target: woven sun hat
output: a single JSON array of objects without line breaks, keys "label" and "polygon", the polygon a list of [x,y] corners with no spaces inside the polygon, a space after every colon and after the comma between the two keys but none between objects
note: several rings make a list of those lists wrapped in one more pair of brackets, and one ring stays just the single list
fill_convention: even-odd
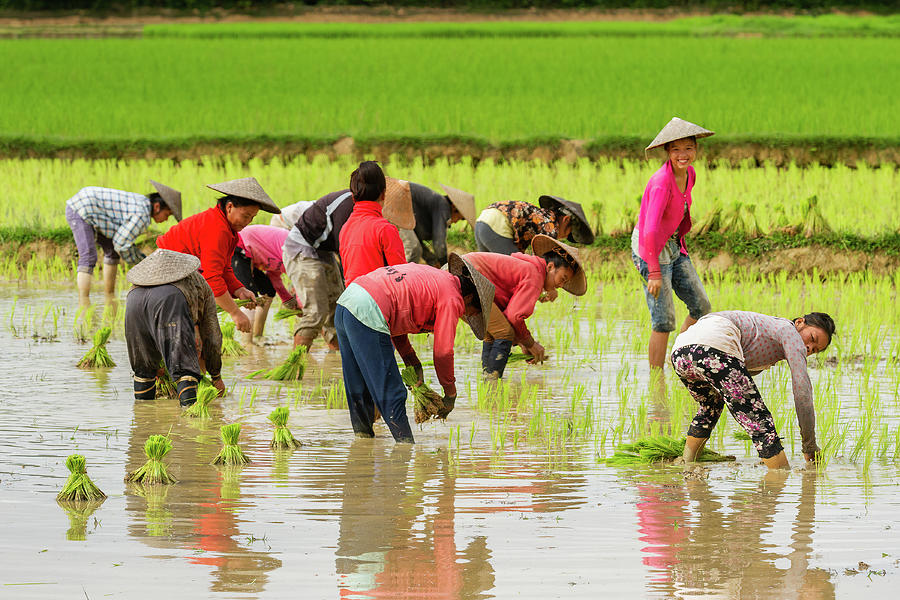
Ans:
[{"label": "woven sun hat", "polygon": [[544,195],[539,198],[539,204],[541,208],[560,211],[571,216],[571,232],[567,239],[572,242],[588,245],[594,242],[594,235],[588,222],[581,204],[556,196],[548,195]]},{"label": "woven sun hat", "polygon": [[474,230],[476,219],[475,196],[458,189],[443,184],[439,184],[452,203]]},{"label": "woven sun hat", "polygon": [[645,152],[657,147],[662,146],[669,142],[690,137],[702,138],[714,135],[714,132],[706,129],[695,124],[677,117],[673,117],[657,135],[651,143],[645,148]]},{"label": "woven sun hat", "polygon": [[168,208],[172,211],[172,215],[175,217],[176,221],[182,221],[182,209],[181,194],[179,191],[162,184],[151,179],[150,182],[157,191]]},{"label": "woven sun hat", "polygon": [[467,316],[466,319],[475,336],[479,339],[483,339],[487,330],[487,324],[491,308],[494,300],[495,286],[485,277],[469,262],[452,251],[448,256],[448,262],[447,267],[450,273],[457,276],[465,276],[472,280],[476,289],[482,309],[480,313],[471,317]]},{"label": "woven sun hat", "polygon": [[541,257],[548,252],[555,252],[564,258],[569,265],[573,267],[574,275],[563,287],[569,293],[576,296],[581,296],[585,294],[587,289],[586,276],[577,251],[575,248],[544,234],[537,234],[532,238],[531,246],[534,256]]},{"label": "woven sun hat", "polygon": [[261,210],[275,214],[280,214],[280,209],[268,195],[254,177],[248,177],[215,184],[206,185],[207,187],[223,194],[247,199],[259,204]]},{"label": "woven sun hat", "polygon": [[200,259],[192,255],[165,249],[157,249],[129,270],[126,277],[129,282],[137,286],[156,286],[175,282],[189,275],[200,267]]},{"label": "woven sun hat", "polygon": [[412,196],[408,181],[390,177],[386,177],[385,198],[382,213],[386,219],[399,228],[404,229],[414,229],[416,224],[412,203]]}]

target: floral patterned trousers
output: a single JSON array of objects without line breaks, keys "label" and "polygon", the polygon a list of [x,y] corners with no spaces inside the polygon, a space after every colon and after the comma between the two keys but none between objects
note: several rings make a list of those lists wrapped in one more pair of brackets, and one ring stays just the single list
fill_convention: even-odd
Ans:
[{"label": "floral patterned trousers", "polygon": [[784,450],[772,416],[765,404],[749,372],[738,358],[708,346],[694,344],[679,348],[672,353],[671,359],[676,373],[700,407],[688,430],[689,437],[709,438],[725,406],[739,424],[748,434],[761,458],[771,458]]}]

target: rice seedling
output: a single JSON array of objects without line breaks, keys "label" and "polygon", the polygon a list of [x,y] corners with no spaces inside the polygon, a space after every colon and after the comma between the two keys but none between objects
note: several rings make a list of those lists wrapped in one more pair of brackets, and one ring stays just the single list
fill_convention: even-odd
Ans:
[{"label": "rice seedling", "polygon": [[230,465],[242,465],[250,462],[238,444],[241,428],[240,422],[221,426],[220,434],[223,442],[223,447],[213,460],[211,464]]},{"label": "rice seedling", "polygon": [[210,418],[209,405],[218,395],[218,390],[210,384],[201,381],[198,387],[196,402],[188,407],[183,412],[184,415],[193,418],[206,419]]},{"label": "rice seedling", "polygon": [[86,460],[83,455],[73,454],[66,458],[66,466],[70,473],[68,478],[62,489],[57,496],[57,501],[63,502],[78,501],[93,501],[105,499],[106,495],[92,482],[86,472]]},{"label": "rice seedling", "polygon": [[262,375],[265,379],[281,381],[294,381],[303,379],[307,363],[307,356],[305,346],[299,346],[291,351],[288,357],[282,365],[269,370],[264,369],[252,372],[247,377],[252,378]]},{"label": "rice seedling", "polygon": [[148,460],[138,469],[126,475],[125,480],[127,482],[145,485],[166,484],[176,483],[177,479],[169,473],[163,459],[172,449],[171,439],[165,435],[150,435],[145,443],[144,450]]},{"label": "rice seedling", "polygon": [[443,397],[424,383],[419,381],[414,367],[406,367],[401,372],[401,377],[404,383],[413,395],[414,403],[414,417],[417,424],[423,423],[433,418],[444,420],[449,412],[443,402]]},{"label": "rice seedling", "polygon": [[274,321],[279,321],[290,318],[296,316],[301,316],[303,313],[302,309],[291,309],[282,307],[275,313],[273,317]]},{"label": "rice seedling", "polygon": [[167,369],[163,359],[161,359],[155,384],[156,394],[156,399],[163,398],[173,399],[177,398],[177,387]]},{"label": "rice seedling", "polygon": [[[250,306],[252,304],[254,304],[259,300],[255,299],[233,299],[238,308],[242,308]],[[218,306],[216,308],[218,314],[223,314],[225,310]]]},{"label": "rice seedling", "polygon": [[272,422],[275,427],[273,438],[270,445],[274,449],[293,449],[302,446],[301,442],[295,438],[287,426],[287,422],[289,415],[289,409],[286,407],[277,407],[269,414],[268,419]]},{"label": "rice seedling", "polygon": [[115,363],[111,358],[105,346],[111,334],[111,329],[108,327],[101,327],[95,333],[93,339],[94,345],[82,358],[77,365],[80,368],[86,369],[95,368],[103,368],[116,367]]},{"label": "rice seedling", "polygon": [[832,229],[825,219],[818,206],[818,195],[813,195],[808,198],[804,207],[802,224],[800,228],[804,236],[808,238],[813,236],[831,233]]},{"label": "rice seedling", "polygon": [[[632,443],[620,444],[612,456],[604,460],[606,464],[614,466],[623,466],[669,462],[683,455],[685,438],[679,438],[663,435],[650,436]],[[699,462],[718,462],[735,460],[733,456],[726,456],[705,448],[695,459]]]},{"label": "rice seedling", "polygon": [[227,321],[221,325],[222,341],[222,356],[227,357],[237,357],[246,355],[247,351],[239,342],[234,339],[235,331],[235,324],[231,321]]}]

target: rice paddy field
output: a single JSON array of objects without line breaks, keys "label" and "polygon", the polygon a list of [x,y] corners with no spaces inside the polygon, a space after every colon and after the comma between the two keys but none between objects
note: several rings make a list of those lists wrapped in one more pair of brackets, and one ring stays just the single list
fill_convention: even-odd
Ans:
[{"label": "rice paddy field", "polygon": [[[464,139],[499,145],[565,139],[627,144],[627,157],[558,159],[382,156],[386,173],[437,188],[440,182],[474,193],[478,209],[498,200],[532,200],[550,192],[581,203],[606,249],[624,254],[645,183],[662,159],[640,159],[640,149],[674,113],[719,132],[700,147],[751,140],[765,149],[818,140],[897,150],[897,17],[833,17],[822,19],[704,17],[657,23],[324,24],[246,23],[147,26],[130,39],[0,39],[0,182],[0,348],[0,598],[305,598],[890,598],[900,576],[900,270],[768,272],[742,267],[701,271],[714,310],[741,309],[792,318],[814,310],[832,314],[838,331],[829,349],[807,360],[815,398],[819,463],[804,465],[788,367],[780,363],[755,378],[785,444],[792,470],[767,472],[729,414],[723,415],[708,445],[735,460],[689,466],[618,464],[610,459],[621,445],[652,436],[683,436],[697,406],[669,368],[662,388],[651,383],[645,358],[651,329],[638,274],[603,259],[590,264],[588,294],[540,304],[528,324],[551,358],[542,365],[511,363],[499,387],[481,382],[480,343],[461,324],[455,346],[459,397],[450,418],[413,427],[416,445],[395,444],[381,422],[373,440],[352,437],[338,355],[318,340],[303,363],[301,381],[271,381],[255,375],[280,366],[291,352],[292,322],[270,319],[260,343],[231,348],[222,371],[229,394],[188,415],[172,399],[134,400],[121,310],[78,310],[64,201],[87,184],[148,193],[150,177],[182,191],[185,216],[206,209],[216,197],[204,184],[253,175],[281,206],[347,187],[355,156],[259,153],[259,140],[420,140]],[[900,175],[895,161],[788,164],[765,159],[700,159],[692,209],[698,258],[720,236],[763,252],[766,240],[834,250],[863,248],[875,262],[900,253]],[[91,489],[71,455],[83,455],[86,474],[106,500],[57,503],[60,490]],[[152,145],[188,148],[200,140],[210,155],[190,156],[118,151]],[[285,423],[301,446],[274,450],[273,436],[286,440]],[[431,359],[431,337],[412,339],[422,360]],[[79,369],[85,355],[116,366]],[[90,347],[109,330],[108,355]],[[471,234],[457,223],[450,241],[465,242]],[[136,483],[149,473],[176,484]],[[249,138],[257,150],[231,153]],[[802,230],[812,220],[820,225],[809,239]],[[433,369],[426,366],[426,383],[438,387]],[[128,285],[119,273],[120,306]]]}]

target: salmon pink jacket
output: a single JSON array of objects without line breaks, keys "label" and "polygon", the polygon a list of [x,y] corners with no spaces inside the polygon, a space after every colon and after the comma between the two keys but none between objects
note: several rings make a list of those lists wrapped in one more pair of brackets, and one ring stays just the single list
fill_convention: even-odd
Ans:
[{"label": "salmon pink jacket", "polygon": [[354,282],[364,288],[371,296],[379,307],[386,321],[395,347],[406,365],[411,366],[421,364],[408,339],[408,334],[430,332],[434,334],[433,349],[434,367],[445,394],[449,396],[456,396],[454,369],[454,344],[458,320],[466,313],[458,278],[448,272],[426,265],[410,263],[399,265],[379,268],[367,274],[359,276]]},{"label": "salmon pink jacket", "polygon": [[638,223],[639,241],[638,245],[640,257],[648,264],[648,279],[661,279],[659,256],[668,239],[677,232],[680,246],[680,252],[684,255],[688,255],[683,237],[691,230],[690,206],[692,202],[691,193],[696,177],[693,167],[687,166],[687,184],[684,193],[678,188],[670,161],[666,161],[664,165],[651,176],[642,197]]},{"label": "salmon pink jacket", "polygon": [[358,277],[381,267],[406,263],[405,250],[397,228],[382,216],[382,205],[373,201],[361,201],[355,203],[351,215],[343,226],[339,236],[339,250],[345,283],[349,285]]}]

